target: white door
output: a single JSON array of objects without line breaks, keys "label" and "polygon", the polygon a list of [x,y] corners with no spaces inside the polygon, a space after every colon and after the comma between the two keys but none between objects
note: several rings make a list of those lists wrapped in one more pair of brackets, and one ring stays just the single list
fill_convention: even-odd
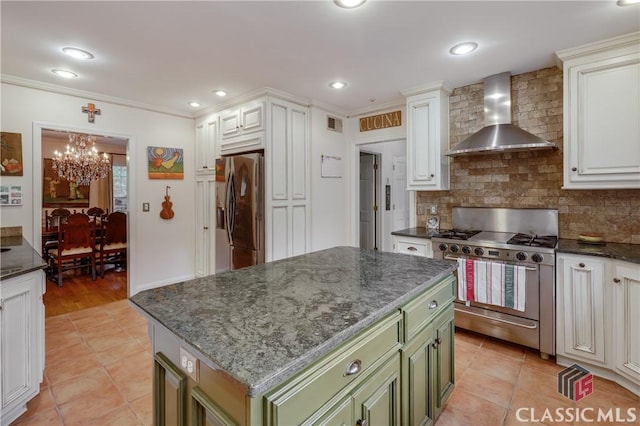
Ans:
[{"label": "white door", "polygon": [[376,159],[375,155],[366,153],[360,153],[360,248],[372,249],[376,247],[376,237],[375,228],[376,224],[375,211],[375,171]]},{"label": "white door", "polygon": [[392,200],[392,231],[395,231],[405,229],[409,227],[409,191],[406,190],[407,185],[406,184],[406,156],[394,156],[393,161],[391,198]]}]

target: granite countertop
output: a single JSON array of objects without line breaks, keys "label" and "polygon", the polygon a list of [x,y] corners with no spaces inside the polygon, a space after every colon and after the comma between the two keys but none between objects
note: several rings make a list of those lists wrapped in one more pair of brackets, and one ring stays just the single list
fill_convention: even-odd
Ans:
[{"label": "granite countertop", "polygon": [[130,300],[135,307],[202,353],[212,366],[223,370],[246,387],[249,396],[254,397],[265,393],[365,328],[389,314],[455,270],[457,263],[400,254],[345,247],[334,248],[149,290],[134,295]]},{"label": "granite countertop", "polygon": [[0,247],[3,251],[0,255],[0,280],[4,280],[12,278],[31,272],[46,268],[46,263],[42,258],[22,236],[13,236],[9,237],[0,237]]},{"label": "granite countertop", "polygon": [[434,229],[428,229],[425,227],[413,227],[415,228],[410,228],[391,232],[392,235],[396,235],[410,237],[425,238],[430,239],[433,235],[437,233],[438,231]]},{"label": "granite countertop", "polygon": [[567,253],[611,258],[624,261],[640,264],[640,244],[630,244],[606,242],[606,243],[591,244],[569,239],[559,239],[556,249],[557,253]]}]

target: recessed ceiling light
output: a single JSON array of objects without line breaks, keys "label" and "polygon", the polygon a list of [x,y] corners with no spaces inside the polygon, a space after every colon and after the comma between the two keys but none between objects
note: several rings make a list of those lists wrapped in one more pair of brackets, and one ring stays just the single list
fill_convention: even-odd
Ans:
[{"label": "recessed ceiling light", "polygon": [[640,0],[618,0],[617,3],[618,6],[628,6],[638,4],[640,3]]},{"label": "recessed ceiling light", "polygon": [[94,55],[91,53],[87,51],[81,49],[70,47],[65,47],[62,49],[63,53],[64,53],[77,59],[93,59]]},{"label": "recessed ceiling light", "polygon": [[194,107],[199,107],[200,105],[201,104],[195,101],[191,101],[187,103],[189,104],[187,105],[191,105],[189,106],[196,108]]},{"label": "recessed ceiling light", "polygon": [[226,96],[227,94],[227,92],[223,90],[218,90],[214,92],[217,96],[222,97]]},{"label": "recessed ceiling light", "polygon": [[60,77],[67,78],[67,79],[76,78],[79,76],[75,73],[67,70],[57,69],[52,69],[51,72]]},{"label": "recessed ceiling light", "polygon": [[334,81],[329,84],[330,87],[336,89],[341,89],[347,86],[347,83],[342,81]]},{"label": "recessed ceiling light", "polygon": [[463,42],[452,47],[449,51],[452,55],[465,55],[470,53],[477,49],[478,45],[477,43],[473,42]]},{"label": "recessed ceiling light", "polygon": [[343,8],[356,8],[362,5],[367,1],[365,0],[334,0],[335,4]]}]

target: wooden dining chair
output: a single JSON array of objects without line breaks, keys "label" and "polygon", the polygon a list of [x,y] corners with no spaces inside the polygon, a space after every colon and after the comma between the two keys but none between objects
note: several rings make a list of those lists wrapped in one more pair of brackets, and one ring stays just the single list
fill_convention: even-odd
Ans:
[{"label": "wooden dining chair", "polygon": [[54,229],[66,221],[68,217],[72,214],[70,210],[63,208],[57,208],[52,211],[48,215],[45,210],[45,226],[46,230]]},{"label": "wooden dining chair", "polygon": [[58,227],[58,245],[56,250],[49,251],[49,266],[50,278],[60,287],[62,287],[62,273],[66,270],[78,268],[89,268],[93,279],[96,280],[95,241],[95,225],[88,215],[79,213],[69,215],[65,223]]},{"label": "wooden dining chair", "polygon": [[105,264],[109,263],[119,265],[126,266],[127,258],[127,215],[122,212],[113,212],[102,220],[102,235],[98,252],[98,262],[100,266],[100,276],[104,279]]}]

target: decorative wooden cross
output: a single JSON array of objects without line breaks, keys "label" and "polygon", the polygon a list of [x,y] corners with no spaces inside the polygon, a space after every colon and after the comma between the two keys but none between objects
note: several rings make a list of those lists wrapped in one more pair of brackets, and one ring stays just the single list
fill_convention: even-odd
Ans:
[{"label": "decorative wooden cross", "polygon": [[95,115],[99,115],[101,114],[101,110],[97,108],[94,107],[96,106],[92,103],[88,103],[88,106],[83,106],[82,108],[82,112],[84,113],[88,113],[88,122],[93,123],[94,123],[95,119]]}]

